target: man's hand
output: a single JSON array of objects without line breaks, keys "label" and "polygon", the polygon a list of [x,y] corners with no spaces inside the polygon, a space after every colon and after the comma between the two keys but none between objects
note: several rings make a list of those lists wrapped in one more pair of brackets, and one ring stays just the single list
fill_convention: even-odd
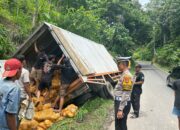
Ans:
[{"label": "man's hand", "polygon": [[123,111],[118,111],[117,116],[118,119],[122,119],[124,116]]},{"label": "man's hand", "polygon": [[66,56],[63,54],[62,57],[62,59]]}]

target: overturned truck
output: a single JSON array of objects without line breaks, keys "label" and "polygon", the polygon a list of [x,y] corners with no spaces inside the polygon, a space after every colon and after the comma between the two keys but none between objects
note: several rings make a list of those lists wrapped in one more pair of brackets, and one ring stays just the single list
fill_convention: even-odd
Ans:
[{"label": "overturned truck", "polygon": [[36,43],[38,47],[43,47],[46,54],[50,55],[51,54],[55,55],[59,58],[63,54],[70,59],[70,62],[78,78],[70,84],[67,91],[65,99],[67,104],[69,102],[74,102],[78,104],[85,102],[88,99],[95,95],[97,95],[103,98],[113,98],[113,86],[117,81],[120,76],[120,72],[119,72],[116,64],[112,57],[103,45],[96,43],[90,40],[80,36],[58,27],[48,23],[45,23],[39,27],[25,42],[15,54],[16,55],[23,54],[26,58],[29,69],[32,67],[36,60],[36,53],[34,49],[34,44]]}]

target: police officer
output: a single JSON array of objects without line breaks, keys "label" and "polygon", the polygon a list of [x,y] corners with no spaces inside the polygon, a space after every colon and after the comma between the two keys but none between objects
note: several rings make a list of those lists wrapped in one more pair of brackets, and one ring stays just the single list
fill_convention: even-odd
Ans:
[{"label": "police officer", "polygon": [[130,111],[131,104],[130,101],[131,94],[133,83],[133,78],[130,72],[129,71],[129,67],[128,69],[129,63],[129,59],[125,58],[118,58],[117,60],[119,69],[122,73],[122,74],[118,82],[118,83],[115,88],[115,121],[115,130],[127,130],[127,118]]},{"label": "police officer", "polygon": [[132,93],[131,97],[131,101],[134,112],[132,117],[130,118],[137,118],[139,117],[140,105],[140,97],[142,93],[142,85],[144,82],[144,75],[141,71],[142,66],[139,64],[135,66],[135,80]]}]

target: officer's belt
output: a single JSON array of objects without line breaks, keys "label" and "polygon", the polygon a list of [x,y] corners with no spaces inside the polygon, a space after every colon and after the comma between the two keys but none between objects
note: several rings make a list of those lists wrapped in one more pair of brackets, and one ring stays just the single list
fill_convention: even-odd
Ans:
[{"label": "officer's belt", "polygon": [[[123,98],[119,96],[115,96],[115,100],[117,101],[121,101],[122,99]],[[130,101],[130,98],[127,100]]]}]

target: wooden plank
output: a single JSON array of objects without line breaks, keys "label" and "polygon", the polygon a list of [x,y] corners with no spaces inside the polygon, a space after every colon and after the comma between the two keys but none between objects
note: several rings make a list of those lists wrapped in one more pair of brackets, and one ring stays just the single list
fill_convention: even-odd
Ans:
[{"label": "wooden plank", "polygon": [[75,86],[76,86],[76,83],[77,85],[80,81],[82,83],[81,79],[79,78],[77,79],[71,83],[69,87],[68,86],[68,90],[69,90]]},{"label": "wooden plank", "polygon": [[79,79],[76,80],[69,86],[67,91],[66,96],[76,90],[83,82]]},{"label": "wooden plank", "polygon": [[72,89],[68,91],[65,95],[65,102],[69,101],[70,100],[74,98],[72,96],[71,98],[71,93],[72,93],[79,88],[82,84],[80,81],[79,83],[74,86],[73,87]]}]

